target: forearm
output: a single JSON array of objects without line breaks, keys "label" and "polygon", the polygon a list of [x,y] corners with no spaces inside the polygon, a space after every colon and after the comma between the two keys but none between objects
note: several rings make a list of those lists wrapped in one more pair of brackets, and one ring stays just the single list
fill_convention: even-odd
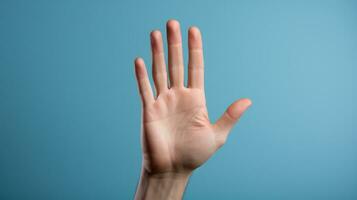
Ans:
[{"label": "forearm", "polygon": [[143,170],[142,171],[135,197],[136,200],[159,200],[163,199],[168,200],[177,200],[182,199],[182,197],[189,179],[191,173],[163,173],[159,174],[151,175]]}]

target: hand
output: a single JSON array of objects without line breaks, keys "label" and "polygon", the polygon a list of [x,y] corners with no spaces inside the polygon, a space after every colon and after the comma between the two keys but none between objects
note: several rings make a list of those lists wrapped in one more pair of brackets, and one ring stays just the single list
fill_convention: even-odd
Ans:
[{"label": "hand", "polygon": [[162,36],[160,32],[156,30],[151,33],[152,61],[152,73],[155,85],[156,95],[153,95],[144,61],[140,58],[135,59],[135,68],[138,86],[142,101],[142,129],[143,173],[142,177],[183,177],[188,178],[191,172],[201,165],[215,153],[225,142],[229,132],[233,126],[245,111],[251,104],[250,99],[241,99],[236,101],[231,105],[227,109],[221,117],[216,123],[212,124],[209,119],[206,104],[204,89],[204,66],[201,33],[197,27],[191,27],[188,32],[189,52],[188,75],[188,82],[186,87],[184,84],[184,69],[180,26],[178,22],[174,20],[168,20],[167,25],[168,59],[169,79],[167,75],[164,54]]}]

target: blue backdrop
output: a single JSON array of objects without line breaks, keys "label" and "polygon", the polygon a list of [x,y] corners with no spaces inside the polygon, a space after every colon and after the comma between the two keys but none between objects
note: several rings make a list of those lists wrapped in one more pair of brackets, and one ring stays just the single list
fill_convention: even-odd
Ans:
[{"label": "blue backdrop", "polygon": [[157,27],[165,33],[165,22],[171,18],[178,19],[181,23],[186,48],[188,26],[193,25],[200,27],[203,34],[206,70],[206,94],[211,120],[216,120],[229,104],[238,97],[250,97],[255,103],[233,130],[226,145],[205,165],[196,171],[190,181],[185,196],[188,199],[357,199],[357,79],[357,1],[308,1],[304,2],[264,1],[121,1],[11,1],[2,0],[0,7],[0,199],[133,199],[141,168],[140,139],[140,102],[137,92],[132,60],[138,55],[143,56],[149,67],[150,61],[149,32]]}]

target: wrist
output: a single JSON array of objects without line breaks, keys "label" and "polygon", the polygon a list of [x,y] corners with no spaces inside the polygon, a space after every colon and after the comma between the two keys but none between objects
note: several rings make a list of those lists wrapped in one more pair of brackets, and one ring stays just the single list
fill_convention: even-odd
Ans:
[{"label": "wrist", "polygon": [[174,200],[178,199],[182,199],[182,197],[189,179],[193,171],[173,172],[151,173],[143,169],[141,175],[137,190],[135,197],[136,200],[147,199],[172,199]]}]

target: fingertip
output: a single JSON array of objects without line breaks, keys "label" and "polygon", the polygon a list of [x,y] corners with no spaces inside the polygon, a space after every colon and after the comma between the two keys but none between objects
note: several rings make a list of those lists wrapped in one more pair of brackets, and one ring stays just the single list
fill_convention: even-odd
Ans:
[{"label": "fingertip", "polygon": [[161,35],[161,34],[160,30],[156,29],[152,31],[151,31],[150,35],[151,39],[160,39]]},{"label": "fingertip", "polygon": [[150,38],[152,50],[153,53],[158,53],[163,52],[162,41],[162,36],[160,31],[158,30],[153,30],[150,34]]},{"label": "fingertip", "polygon": [[176,45],[181,44],[182,40],[181,36],[180,25],[178,21],[177,20],[170,19],[167,23],[167,38],[169,45]]},{"label": "fingertip", "polygon": [[169,19],[166,24],[168,30],[172,30],[174,31],[179,29],[180,28],[180,24],[177,20],[173,19]]},{"label": "fingertip", "polygon": [[242,104],[243,104],[247,107],[251,106],[252,104],[252,100],[248,98],[243,98],[242,100],[241,98]]},{"label": "fingertip", "polygon": [[134,61],[135,65],[135,70],[137,78],[141,78],[145,76],[146,75],[146,71],[144,61],[141,57],[136,57]]},{"label": "fingertip", "polygon": [[191,26],[188,31],[189,33],[189,37],[194,38],[192,39],[196,39],[199,38],[201,33],[200,32],[199,28],[195,26]]},{"label": "fingertip", "polygon": [[138,66],[143,64],[143,59],[140,57],[136,57],[134,60],[135,67],[136,66]]},{"label": "fingertip", "polygon": [[197,27],[193,26],[191,27],[190,27],[188,31],[189,47],[190,50],[201,49],[202,49],[202,42],[200,30]]},{"label": "fingertip", "polygon": [[246,110],[252,105],[252,101],[251,100],[247,98],[243,98],[236,101],[227,109],[227,112],[232,118],[237,119],[242,115],[245,111]]}]

